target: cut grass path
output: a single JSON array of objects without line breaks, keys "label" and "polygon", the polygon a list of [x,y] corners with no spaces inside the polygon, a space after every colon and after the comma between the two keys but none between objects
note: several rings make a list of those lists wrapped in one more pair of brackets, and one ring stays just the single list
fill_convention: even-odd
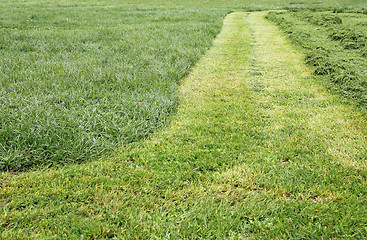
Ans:
[{"label": "cut grass path", "polygon": [[1,211],[0,226],[1,238],[43,238],[47,237],[66,238],[154,238],[163,239],[204,238],[299,238],[353,238],[367,236],[367,195],[366,172],[367,126],[365,116],[330,94],[311,76],[310,69],[304,65],[302,56],[294,50],[275,26],[263,19],[265,13],[232,13],[225,20],[223,29],[212,47],[183,82],[180,91],[181,102],[177,114],[173,117],[170,126],[146,140],[135,144],[101,160],[82,164],[22,173],[1,173],[0,207]]}]

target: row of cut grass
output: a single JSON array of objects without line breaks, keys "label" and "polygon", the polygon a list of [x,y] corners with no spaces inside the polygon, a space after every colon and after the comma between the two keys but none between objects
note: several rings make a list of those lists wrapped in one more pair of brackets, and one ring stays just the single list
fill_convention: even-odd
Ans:
[{"label": "row of cut grass", "polygon": [[351,13],[340,13],[309,11],[295,11],[293,12],[272,13],[267,17],[279,25],[284,30],[294,43],[301,47],[306,54],[306,62],[314,67],[314,73],[322,77],[331,89],[338,92],[358,106],[365,110],[367,106],[367,59],[365,54],[367,47],[367,32],[365,26],[367,23],[367,15]]}]

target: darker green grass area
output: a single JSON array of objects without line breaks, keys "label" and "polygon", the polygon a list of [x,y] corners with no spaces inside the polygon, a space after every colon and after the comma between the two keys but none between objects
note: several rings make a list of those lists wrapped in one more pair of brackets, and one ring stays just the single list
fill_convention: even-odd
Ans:
[{"label": "darker green grass area", "polygon": [[280,26],[290,38],[293,42],[302,48],[306,55],[306,63],[314,67],[314,74],[322,77],[331,89],[338,92],[361,108],[365,110],[367,109],[367,45],[367,15],[355,13],[344,13],[325,11],[315,11],[303,10],[301,11],[296,11],[277,13],[271,13],[266,17]]},{"label": "darker green grass area", "polygon": [[213,11],[209,9],[148,9],[132,7],[128,8],[117,6],[108,7],[94,6],[67,6],[52,4],[29,5],[21,4],[1,10],[0,27],[0,160],[0,169],[17,170],[32,166],[79,161],[145,137],[163,125],[177,106],[176,92],[179,81],[207,48],[220,29],[226,11]]}]

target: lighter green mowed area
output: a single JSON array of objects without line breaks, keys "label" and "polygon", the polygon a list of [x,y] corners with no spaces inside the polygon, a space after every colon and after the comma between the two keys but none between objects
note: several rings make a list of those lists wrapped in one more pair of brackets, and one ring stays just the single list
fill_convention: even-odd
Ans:
[{"label": "lighter green mowed area", "polygon": [[169,125],[147,139],[132,144],[98,160],[88,162],[25,172],[3,172],[0,193],[2,215],[0,219],[1,238],[6,239],[83,239],[312,239],[362,239],[367,235],[366,172],[367,127],[366,116],[360,111],[352,108],[339,97],[330,94],[312,73],[313,69],[304,64],[304,56],[295,50],[276,26],[264,19],[266,12],[232,13],[225,18],[222,31],[213,43],[213,47],[202,57],[179,87],[179,102],[176,114],[172,117]]}]

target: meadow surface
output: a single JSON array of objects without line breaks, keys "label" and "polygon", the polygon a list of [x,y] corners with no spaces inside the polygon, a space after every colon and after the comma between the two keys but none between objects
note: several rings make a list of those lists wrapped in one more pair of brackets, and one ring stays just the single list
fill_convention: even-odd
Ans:
[{"label": "meadow surface", "polygon": [[[0,239],[252,239],[362,239],[367,236],[366,179],[367,134],[366,99],[366,1],[337,0],[317,1],[294,0],[168,1],[41,1],[16,0],[0,2]],[[268,13],[253,11],[289,9],[291,11],[267,15],[279,28],[264,18]]]},{"label": "meadow surface", "polygon": [[353,109],[340,98],[327,92],[312,74],[312,69],[304,64],[304,56],[292,48],[277,27],[264,19],[265,13],[233,13],[225,19],[223,30],[211,49],[198,63],[180,87],[180,104],[169,125],[146,140],[135,143],[115,154],[95,161],[24,172],[2,174],[0,198],[2,215],[0,219],[1,239],[81,239],[277,239],[357,239],[366,236],[367,213],[366,204],[367,175],[366,166],[367,123],[366,116]]}]

